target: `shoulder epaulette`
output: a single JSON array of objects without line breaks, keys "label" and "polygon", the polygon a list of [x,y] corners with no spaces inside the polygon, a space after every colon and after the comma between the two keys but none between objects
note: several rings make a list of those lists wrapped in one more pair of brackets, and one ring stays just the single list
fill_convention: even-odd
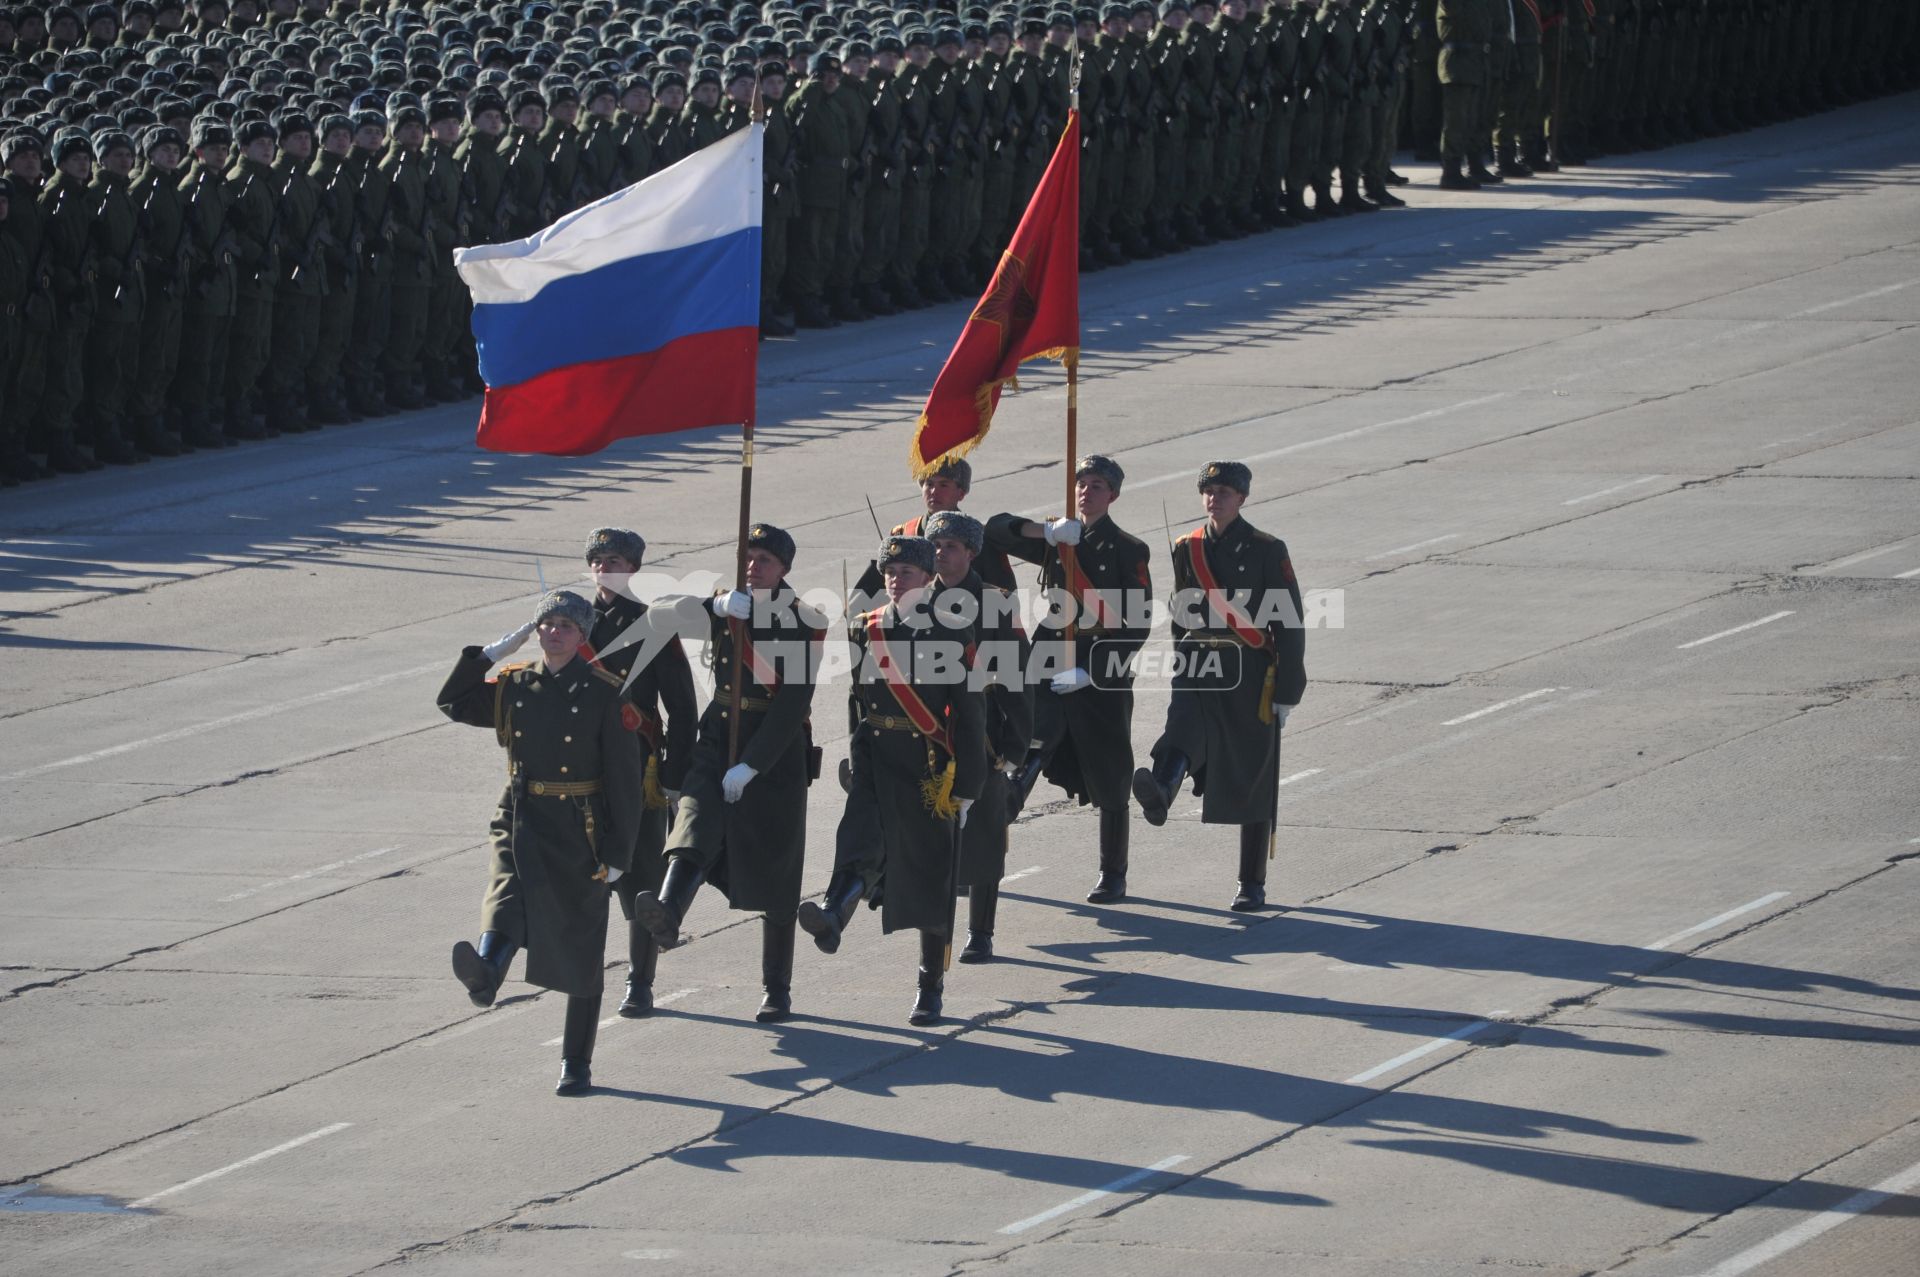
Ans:
[{"label": "shoulder epaulette", "polygon": [[590,665],[589,669],[595,677],[617,689],[624,687],[625,681],[623,677],[599,665]]},{"label": "shoulder epaulette", "polygon": [[1274,542],[1279,539],[1272,534],[1258,529],[1251,529],[1252,535],[1255,540],[1266,542]]},{"label": "shoulder epaulette", "polygon": [[510,664],[502,667],[497,671],[497,675],[502,677],[514,674],[518,672],[532,668],[533,662],[529,661]]}]

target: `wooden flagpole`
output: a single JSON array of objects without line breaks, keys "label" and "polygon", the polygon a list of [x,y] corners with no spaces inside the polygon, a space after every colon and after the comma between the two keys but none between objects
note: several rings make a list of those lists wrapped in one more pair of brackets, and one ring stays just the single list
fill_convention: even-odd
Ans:
[{"label": "wooden flagpole", "polygon": [[[751,502],[755,414],[751,411],[742,425],[740,489],[736,546],[735,591],[747,591],[746,571],[747,545],[751,524]],[[728,616],[731,644],[730,688],[728,722],[728,768],[738,763],[743,688],[744,643],[749,623]],[[756,78],[752,103],[752,127],[764,126],[766,107]]]}]

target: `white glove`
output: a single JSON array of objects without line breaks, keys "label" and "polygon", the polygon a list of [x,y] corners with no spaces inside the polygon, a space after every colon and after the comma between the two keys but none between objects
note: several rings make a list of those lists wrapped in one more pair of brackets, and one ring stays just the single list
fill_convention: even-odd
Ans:
[{"label": "white glove", "polygon": [[975,801],[974,799],[962,798],[958,800],[958,828],[965,829],[969,812]]},{"label": "white glove", "polygon": [[1275,704],[1272,708],[1276,726],[1284,727],[1288,719],[1292,707]]},{"label": "white glove", "polygon": [[525,644],[536,628],[536,623],[531,621],[503,635],[493,643],[483,648],[483,653],[490,662],[497,662],[516,651]]},{"label": "white glove", "polygon": [[1059,518],[1048,520],[1044,526],[1044,538],[1049,545],[1078,546],[1082,529],[1081,523],[1076,519]]},{"label": "white glove", "polygon": [[731,803],[739,801],[746,786],[757,774],[756,769],[744,763],[738,763],[729,769],[722,778],[723,796],[726,802]]},{"label": "white glove", "polygon": [[728,618],[743,620],[750,620],[752,613],[752,602],[751,595],[742,591],[734,590],[714,597],[711,606],[714,615],[723,619]]},{"label": "white glove", "polygon": [[607,866],[604,869],[604,881],[610,886],[619,880],[623,875],[623,871],[617,867]]},{"label": "white glove", "polygon": [[1091,685],[1092,681],[1090,675],[1083,669],[1078,667],[1054,676],[1050,681],[1050,686],[1055,693],[1064,695],[1081,689]]}]

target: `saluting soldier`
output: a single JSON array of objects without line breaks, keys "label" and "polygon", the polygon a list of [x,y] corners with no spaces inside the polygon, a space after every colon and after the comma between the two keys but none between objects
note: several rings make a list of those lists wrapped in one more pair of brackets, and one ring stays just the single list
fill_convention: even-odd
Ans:
[{"label": "saluting soldier", "polygon": [[[630,870],[644,795],[629,781],[641,771],[638,737],[624,722],[620,677],[577,655],[595,618],[589,602],[571,591],[553,591],[544,596],[532,621],[486,647],[466,647],[436,699],[443,713],[456,722],[491,728],[508,755],[508,782],[491,825],[492,865],[478,945],[462,940],[452,949],[453,970],[476,1006],[492,1006],[515,952],[525,948],[527,981],[568,995],[557,1095],[582,1095],[591,1088],[590,1064],[601,1002],[609,882]],[[505,667],[491,680],[487,670],[523,645],[537,627],[542,658]]]},{"label": "saluting soldier", "polygon": [[886,582],[887,604],[851,619],[849,633],[858,665],[849,703],[857,722],[849,744],[849,792],[836,836],[836,861],[822,905],[809,900],[800,906],[800,923],[823,952],[833,953],[862,898],[881,910],[882,931],[917,930],[920,934],[918,994],[908,1020],[913,1025],[935,1024],[941,1016],[944,975],[950,953],[959,844],[969,809],[980,796],[988,768],[980,695],[969,686],[973,629],[940,605],[932,590],[937,562],[933,545],[924,537],[890,536],[876,555]]},{"label": "saluting soldier", "polygon": [[638,891],[658,891],[666,864],[665,844],[672,807],[684,782],[695,737],[697,709],[691,671],[678,637],[669,637],[650,656],[647,666],[629,678],[634,663],[646,649],[631,634],[651,609],[631,595],[630,580],[643,564],[646,543],[636,531],[599,527],[588,538],[585,559],[596,583],[594,624],[581,654],[622,678],[628,703],[627,722],[640,736],[643,771],[626,782],[642,789],[645,799],[632,870],[614,885],[628,926],[629,975],[618,1013],[625,1018],[643,1018],[653,1011],[653,985],[659,949],[650,932],[634,915],[633,902]]},{"label": "saluting soldier", "polygon": [[971,683],[983,695],[984,735],[989,761],[980,796],[963,831],[958,882],[968,895],[968,935],[957,961],[980,964],[992,959],[1000,880],[1005,876],[1010,818],[1007,801],[1009,775],[1024,759],[1033,734],[1032,690],[1026,678],[1028,646],[1011,591],[985,582],[973,566],[984,547],[985,528],[979,521],[954,509],[933,514],[924,521],[924,534],[934,547],[939,593],[958,592],[967,596],[977,637]]},{"label": "saluting soldier", "polygon": [[[708,660],[716,681],[715,696],[705,712],[677,806],[664,877],[658,892],[641,891],[634,899],[634,916],[664,949],[677,946],[685,917],[703,878],[722,890],[732,909],[763,912],[762,947],[763,1000],[755,1020],[772,1023],[790,1016],[792,960],[804,854],[807,790],[817,771],[818,754],[811,745],[810,710],[826,622],[801,603],[786,579],[797,548],[787,531],[765,523],[752,525],[747,541],[746,590],[722,592],[712,600]],[[736,647],[741,680],[736,755],[731,714]]]},{"label": "saluting soldier", "polygon": [[1174,547],[1173,634],[1183,668],[1177,672],[1164,730],[1152,752],[1152,767],[1135,772],[1133,790],[1150,825],[1161,825],[1184,777],[1191,776],[1195,792],[1203,797],[1202,823],[1240,826],[1239,889],[1230,907],[1239,913],[1264,909],[1267,864],[1275,805],[1281,730],[1306,689],[1300,591],[1285,543],[1239,517],[1251,485],[1250,469],[1240,462],[1215,461],[1203,468],[1197,481],[1208,522],[1180,539]]},{"label": "saluting soldier", "polygon": [[1009,815],[1018,814],[1041,775],[1099,813],[1099,878],[1087,898],[1090,903],[1113,904],[1125,899],[1129,851],[1128,793],[1134,768],[1131,735],[1133,701],[1130,662],[1149,632],[1151,588],[1148,547],[1115,524],[1109,512],[1124,484],[1124,470],[1111,458],[1096,454],[1081,459],[1076,469],[1076,518],[1054,518],[1041,525],[1014,514],[999,514],[987,522],[987,544],[1043,567],[1043,588],[1064,591],[1078,612],[1071,646],[1039,636],[1035,644],[1052,648],[1049,667],[1060,671],[1035,688],[1035,742],[1010,784]]}]

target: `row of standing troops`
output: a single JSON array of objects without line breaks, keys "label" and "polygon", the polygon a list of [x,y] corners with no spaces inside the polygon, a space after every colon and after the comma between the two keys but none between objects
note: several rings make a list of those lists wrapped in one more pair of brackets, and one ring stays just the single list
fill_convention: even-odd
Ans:
[{"label": "row of standing troops", "polygon": [[[450,719],[493,730],[508,754],[509,780],[492,825],[492,870],[478,943],[456,944],[453,968],[476,1005],[491,1006],[516,952],[527,951],[526,979],[568,995],[559,1094],[585,1092],[601,999],[609,894],[620,900],[630,942],[623,1017],[648,1016],[659,951],[674,947],[700,887],[711,883],[734,909],[762,913],[762,1023],[789,1017],[796,932],[833,954],[863,901],[879,911],[882,930],[919,933],[915,1026],[939,1021],[959,895],[969,900],[962,963],[990,961],[1010,826],[1042,776],[1099,813],[1098,879],[1087,900],[1108,905],[1127,898],[1129,799],[1157,826],[1185,780],[1202,796],[1202,822],[1240,826],[1237,912],[1264,909],[1281,725],[1306,690],[1298,587],[1285,544],[1239,517],[1252,477],[1240,462],[1211,462],[1198,476],[1206,522],[1173,545],[1174,590],[1207,601],[1202,611],[1175,616],[1175,649],[1189,656],[1233,648],[1241,676],[1224,686],[1177,681],[1150,767],[1136,767],[1132,748],[1133,686],[1123,668],[1148,636],[1149,550],[1111,518],[1125,475],[1110,457],[1087,456],[1076,469],[1076,516],[1036,522],[1007,513],[981,523],[957,508],[971,486],[967,463],[950,459],[922,485],[929,513],[897,527],[881,545],[867,580],[886,601],[848,621],[855,676],[849,698],[851,726],[833,868],[821,899],[801,899],[809,786],[822,770],[810,723],[828,623],[800,601],[787,580],[797,547],[784,529],[757,523],[747,538],[747,590],[721,593],[705,604],[715,695],[695,721],[692,669],[678,643],[633,644],[649,613],[623,589],[645,552],[637,533],[600,528],[586,547],[596,598],[557,591],[544,597],[535,620],[486,647],[467,647],[437,698]],[[1037,566],[1040,585],[1078,603],[1076,631],[1028,638],[1009,602],[1015,560]],[[489,672],[538,630],[543,658]]]}]

